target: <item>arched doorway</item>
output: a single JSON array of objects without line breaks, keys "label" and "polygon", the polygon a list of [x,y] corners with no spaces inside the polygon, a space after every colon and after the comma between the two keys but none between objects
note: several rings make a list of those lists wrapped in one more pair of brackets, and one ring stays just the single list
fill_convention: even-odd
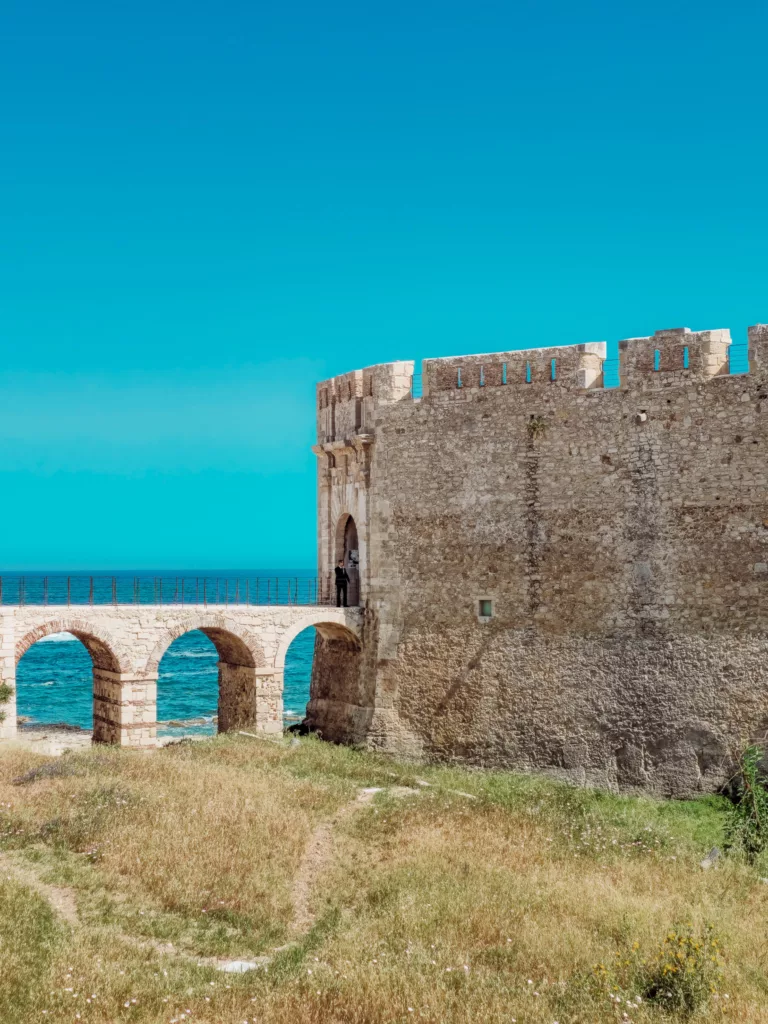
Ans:
[{"label": "arched doorway", "polygon": [[360,600],[359,540],[355,521],[351,514],[344,514],[337,525],[336,540],[335,565],[342,561],[349,577],[348,596],[348,605],[353,606],[359,606]]}]

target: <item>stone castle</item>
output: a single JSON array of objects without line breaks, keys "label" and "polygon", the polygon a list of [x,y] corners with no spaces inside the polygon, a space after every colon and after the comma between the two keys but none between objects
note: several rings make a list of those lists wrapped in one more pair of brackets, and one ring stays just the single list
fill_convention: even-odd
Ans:
[{"label": "stone castle", "polygon": [[765,738],[768,727],[768,325],[749,328],[749,373],[729,374],[729,331],[667,330],[620,342],[620,387],[603,387],[604,343],[424,361],[422,397],[413,397],[413,362],[388,363],[321,382],[317,387],[319,572],[325,578],[343,557],[364,610],[362,645],[343,635],[318,635],[308,718],[326,737],[418,757],[547,772],[578,783],[680,796],[717,789],[726,778],[729,755],[745,741]]}]

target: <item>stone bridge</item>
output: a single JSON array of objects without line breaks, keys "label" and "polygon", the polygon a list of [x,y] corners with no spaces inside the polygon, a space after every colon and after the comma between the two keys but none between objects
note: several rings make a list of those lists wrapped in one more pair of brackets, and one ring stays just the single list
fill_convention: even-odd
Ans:
[{"label": "stone bridge", "polygon": [[283,678],[286,652],[292,640],[306,628],[313,625],[324,639],[337,640],[353,649],[360,649],[363,614],[361,608],[338,608],[321,605],[218,605],[196,606],[140,604],[136,605],[0,606],[0,680],[14,689],[10,701],[0,706],[6,717],[0,726],[0,739],[16,736],[15,675],[19,659],[39,638],[65,631],[78,638],[89,651],[93,664],[94,742],[149,748],[157,744],[157,682],[159,661],[172,642],[187,631],[200,630],[215,644],[219,657],[218,731],[246,728],[269,735],[283,731]]}]

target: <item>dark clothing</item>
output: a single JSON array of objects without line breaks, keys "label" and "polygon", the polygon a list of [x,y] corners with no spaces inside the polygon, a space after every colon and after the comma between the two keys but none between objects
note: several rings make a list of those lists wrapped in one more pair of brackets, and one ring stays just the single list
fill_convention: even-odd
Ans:
[{"label": "dark clothing", "polygon": [[335,569],[336,593],[336,601],[337,607],[343,606],[347,608],[347,593],[349,577],[344,567],[336,566]]}]

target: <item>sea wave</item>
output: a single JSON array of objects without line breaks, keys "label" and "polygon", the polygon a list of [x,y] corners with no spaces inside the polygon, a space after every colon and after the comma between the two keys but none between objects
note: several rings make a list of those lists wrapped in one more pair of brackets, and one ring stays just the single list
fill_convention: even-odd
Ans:
[{"label": "sea wave", "polygon": [[168,679],[184,681],[197,677],[211,678],[215,678],[215,671],[216,667],[215,664],[209,667],[196,670],[188,670],[181,675],[179,670],[168,670],[159,672],[159,679],[164,680]]},{"label": "sea wave", "polygon": [[76,637],[67,632],[62,632],[58,633],[54,633],[41,638],[36,642],[40,643],[53,642],[59,643],[64,642],[72,642],[79,643]]},{"label": "sea wave", "polygon": [[217,651],[194,651],[174,650],[171,648],[165,653],[164,657],[173,658],[207,658],[212,660],[218,657]]},{"label": "sea wave", "polygon": [[158,721],[157,725],[160,727],[171,728],[183,728],[196,726],[201,727],[215,725],[218,719],[216,715],[199,715],[191,718],[175,719],[170,719],[162,721]]}]

